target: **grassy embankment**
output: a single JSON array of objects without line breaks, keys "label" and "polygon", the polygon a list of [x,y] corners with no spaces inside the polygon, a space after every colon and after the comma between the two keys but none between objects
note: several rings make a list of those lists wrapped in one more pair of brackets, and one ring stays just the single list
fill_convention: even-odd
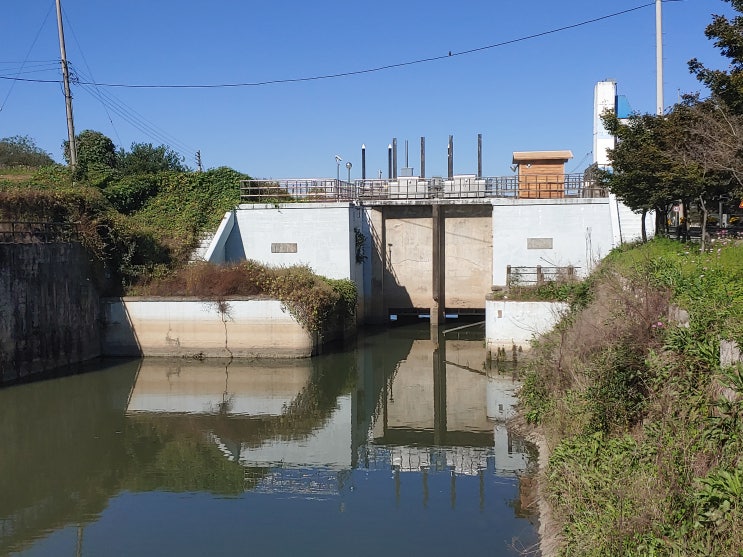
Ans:
[{"label": "grassy embankment", "polygon": [[151,174],[117,176],[108,173],[73,184],[67,169],[61,165],[43,168],[0,168],[0,221],[23,221],[77,223],[82,240],[99,268],[98,284],[102,293],[109,295],[130,294],[195,296],[218,301],[228,297],[265,295],[281,300],[300,323],[313,332],[322,329],[326,320],[343,312],[354,313],[356,300],[355,285],[349,281],[333,281],[318,276],[306,267],[271,269],[253,262],[219,267],[204,263],[188,264],[188,259],[204,233],[214,231],[225,213],[239,203],[238,181],[249,176],[225,167],[201,172],[162,172]]},{"label": "grassy embankment", "polygon": [[743,245],[715,242],[709,252],[700,254],[697,247],[659,239],[648,244],[612,252],[587,281],[588,289],[573,301],[572,308],[551,334],[537,342],[521,394],[522,417],[539,430],[549,451],[549,463],[541,475],[542,494],[549,506],[548,529],[542,541],[545,552],[571,556],[644,555],[743,556],[743,365],[720,367],[720,340],[733,340],[743,347]]}]

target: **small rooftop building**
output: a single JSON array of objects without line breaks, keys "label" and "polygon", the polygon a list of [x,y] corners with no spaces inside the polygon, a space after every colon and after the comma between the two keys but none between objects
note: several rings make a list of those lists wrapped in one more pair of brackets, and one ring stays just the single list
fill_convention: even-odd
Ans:
[{"label": "small rooftop building", "polygon": [[558,151],[531,151],[513,152],[513,163],[518,166],[518,189],[520,198],[534,198],[538,199],[549,198],[561,198],[565,196],[565,163],[573,157],[571,150],[560,150]]}]

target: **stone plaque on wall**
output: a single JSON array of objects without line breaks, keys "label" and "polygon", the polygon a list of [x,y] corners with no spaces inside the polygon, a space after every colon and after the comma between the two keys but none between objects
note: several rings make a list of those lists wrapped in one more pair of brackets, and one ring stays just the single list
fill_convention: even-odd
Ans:
[{"label": "stone plaque on wall", "polygon": [[553,238],[527,238],[527,249],[553,249]]},{"label": "stone plaque on wall", "polygon": [[297,253],[297,243],[271,243],[271,253]]}]

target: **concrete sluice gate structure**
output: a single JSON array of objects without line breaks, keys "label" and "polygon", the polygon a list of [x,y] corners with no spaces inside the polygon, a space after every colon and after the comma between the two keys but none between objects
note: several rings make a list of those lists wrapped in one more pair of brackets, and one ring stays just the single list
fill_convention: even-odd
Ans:
[{"label": "concrete sluice gate structure", "polygon": [[[246,181],[241,184],[243,203],[226,214],[211,241],[201,252],[202,259],[214,263],[233,263],[248,259],[275,266],[308,265],[318,274],[335,279],[350,279],[356,283],[359,295],[357,322],[380,325],[402,317],[429,317],[434,325],[452,317],[473,316],[484,319],[489,310],[487,300],[492,291],[514,283],[525,284],[556,276],[585,277],[614,246],[641,238],[641,218],[585,176],[564,174],[563,165],[572,154],[568,151],[514,152],[519,174],[502,178],[478,178],[473,175],[454,176],[448,180],[410,176],[389,180],[360,180],[352,183],[336,180],[296,180]],[[508,317],[513,304],[498,307],[489,321],[488,341],[494,346],[527,345],[534,328]]]},{"label": "concrete sluice gate structure", "polygon": [[142,360],[127,403],[127,417],[169,430],[197,431],[227,459],[244,467],[247,481],[255,491],[289,492],[308,496],[339,493],[344,472],[352,469],[387,470],[395,473],[420,472],[470,476],[484,474],[512,477],[527,467],[526,444],[506,431],[505,422],[514,409],[517,384],[511,374],[485,369],[485,350],[481,341],[417,339],[394,341],[390,350],[326,355],[319,359],[223,363],[155,358]]}]

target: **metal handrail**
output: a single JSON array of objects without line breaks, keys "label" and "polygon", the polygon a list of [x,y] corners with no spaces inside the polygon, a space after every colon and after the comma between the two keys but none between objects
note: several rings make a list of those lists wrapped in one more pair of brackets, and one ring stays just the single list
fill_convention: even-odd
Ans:
[{"label": "metal handrail", "polygon": [[324,178],[260,180],[240,180],[240,201],[248,203],[362,201],[440,199],[475,199],[482,198],[543,199],[605,197],[609,194],[594,180],[588,179],[582,174],[558,174],[556,175],[526,176],[477,177],[473,175],[463,175],[450,178],[439,178],[399,177],[394,180],[379,179],[347,181]]},{"label": "metal handrail", "polygon": [[0,244],[57,243],[66,243],[79,241],[79,226],[74,223],[46,222],[16,221],[0,221]]}]

